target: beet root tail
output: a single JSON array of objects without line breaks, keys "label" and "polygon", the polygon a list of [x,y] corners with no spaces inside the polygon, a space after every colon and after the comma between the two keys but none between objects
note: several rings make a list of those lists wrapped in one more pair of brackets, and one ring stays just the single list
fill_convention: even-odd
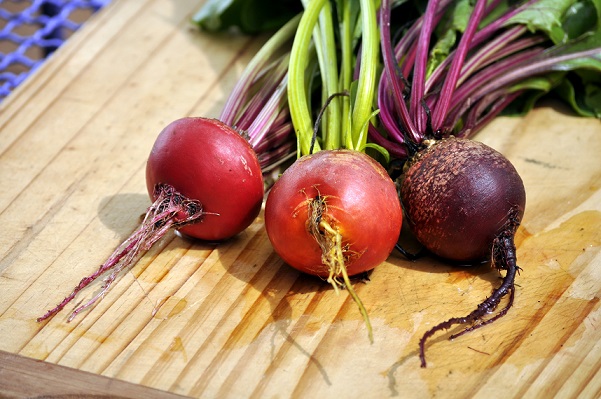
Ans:
[{"label": "beet root tail", "polygon": [[327,205],[324,197],[319,196],[310,202],[310,213],[309,230],[321,248],[322,252],[322,261],[329,269],[329,275],[327,282],[331,284],[337,294],[340,288],[346,289],[353,300],[358,307],[367,329],[370,343],[374,342],[372,326],[366,309],[363,303],[353,287],[347,272],[345,257],[346,258],[343,246],[343,236],[328,222],[324,216],[327,210]]},{"label": "beet root tail", "polygon": [[71,321],[82,311],[93,305],[99,300],[103,298],[121,271],[130,267],[142,252],[148,250],[171,229],[199,221],[205,215],[201,205],[198,201],[188,199],[175,190],[171,185],[160,184],[155,187],[155,201],[148,209],[142,223],[112,254],[94,273],[82,279],[69,295],[53,308],[37,319],[38,323],[48,319],[58,313],[75,298],[77,294],[105,273],[111,272],[104,280],[102,287],[99,293],[83,304],[79,306],[72,312],[67,321]]},{"label": "beet root tail", "polygon": [[[507,271],[499,288],[494,289],[491,295],[478,305],[476,309],[464,317],[454,317],[436,325],[424,333],[419,342],[419,355],[422,369],[426,367],[425,348],[426,341],[438,331],[447,330],[455,325],[470,324],[465,329],[450,336],[450,340],[489,324],[506,315],[513,304],[515,293],[515,278],[521,269],[517,264],[516,249],[514,241],[515,232],[519,226],[519,220],[517,216],[517,209],[511,209],[508,220],[503,229],[493,241],[492,250],[492,264],[496,269]],[[499,304],[505,296],[509,297],[504,307],[490,317],[484,318],[496,311]]]}]

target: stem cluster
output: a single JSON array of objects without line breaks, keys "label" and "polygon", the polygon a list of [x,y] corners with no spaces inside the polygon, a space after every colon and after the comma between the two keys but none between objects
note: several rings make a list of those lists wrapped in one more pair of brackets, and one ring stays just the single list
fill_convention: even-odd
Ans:
[{"label": "stem cluster", "polygon": [[[291,118],[296,130],[298,145],[298,155],[306,155],[314,151],[344,148],[364,151],[367,145],[369,120],[374,116],[374,101],[379,61],[378,33],[376,8],[373,0],[361,0],[357,3],[349,1],[336,2],[337,9],[333,10],[332,4],[326,0],[313,0],[305,3],[306,8],[298,27],[292,49],[289,67],[288,95]],[[329,103],[321,119],[321,133],[315,143],[313,139],[314,132],[312,96],[317,76],[320,80],[317,85],[322,88],[319,96],[321,104]],[[336,20],[340,21],[337,32],[334,27]],[[350,97],[337,95],[344,92],[350,93]],[[360,42],[356,41],[357,32],[360,32]]]},{"label": "stem cluster", "polygon": [[543,86],[539,79],[550,79],[549,74],[556,71],[566,71],[580,67],[601,68],[601,45],[598,34],[589,34],[557,44],[551,42],[547,34],[540,31],[533,32],[520,18],[543,0],[529,0],[505,10],[501,0],[476,0],[465,26],[456,29],[462,31],[457,45],[447,49],[448,53],[442,61],[435,59],[432,53],[445,43],[435,35],[437,29],[451,20],[458,4],[450,0],[429,0],[424,14],[408,27],[397,42],[393,44],[391,30],[391,0],[382,0],[380,15],[381,39],[384,70],[379,83],[378,98],[381,128],[370,126],[370,138],[395,156],[405,160],[410,154],[411,144],[419,143],[426,138],[438,138],[447,136],[470,137],[529,89],[537,89]]}]

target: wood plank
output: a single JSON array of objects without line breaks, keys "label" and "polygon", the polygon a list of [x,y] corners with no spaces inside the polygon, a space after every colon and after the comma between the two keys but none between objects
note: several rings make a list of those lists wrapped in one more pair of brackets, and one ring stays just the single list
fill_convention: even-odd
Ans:
[{"label": "wood plank", "polygon": [[178,395],[141,386],[69,368],[0,351],[0,393],[3,398],[11,399],[26,398],[54,398],[59,399],[78,398],[82,399],[89,398],[127,398],[170,399],[185,398],[184,396]]},{"label": "wood plank", "polygon": [[[428,345],[429,368],[420,369],[416,351],[419,336],[436,322],[469,312],[498,282],[498,273],[486,267],[458,268],[431,258],[410,262],[395,253],[371,274],[371,282],[355,284],[373,322],[375,343],[370,346],[359,310],[344,292],[337,296],[325,282],[291,270],[273,251],[266,236],[262,213],[245,233],[218,245],[185,239],[172,232],[119,279],[98,305],[66,324],[69,308],[44,324],[34,319],[63,298],[82,276],[92,272],[134,228],[149,202],[144,181],[144,164],[156,135],[168,121],[186,115],[217,116],[239,73],[263,41],[239,36],[202,34],[190,27],[189,17],[202,4],[202,0],[147,0],[136,2],[113,0],[19,91],[1,106],[0,120],[0,174],[0,223],[6,233],[0,236],[0,350],[19,359],[85,373],[171,393],[195,397],[418,397],[548,397],[553,395],[593,397],[599,393],[600,358],[601,226],[601,121],[576,117],[558,104],[543,104],[523,118],[499,118],[476,137],[504,153],[514,164],[524,180],[528,196],[526,214],[516,241],[521,272],[514,308],[499,322],[449,343],[441,332]],[[83,301],[98,290],[98,283],[77,297]]]}]

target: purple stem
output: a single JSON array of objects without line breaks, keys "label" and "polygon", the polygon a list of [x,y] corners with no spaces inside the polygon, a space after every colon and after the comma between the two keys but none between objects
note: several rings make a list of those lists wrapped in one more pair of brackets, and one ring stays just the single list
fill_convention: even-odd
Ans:
[{"label": "purple stem", "polygon": [[253,68],[249,68],[239,80],[231,92],[226,102],[219,118],[222,122],[230,126],[234,126],[234,122],[238,112],[246,100],[249,91],[256,77],[264,67],[264,64],[257,64]]},{"label": "purple stem", "polygon": [[270,151],[262,153],[259,157],[259,161],[264,172],[267,172],[273,168],[278,166],[280,162],[290,158],[296,156],[296,141],[289,141],[277,147],[270,149]]},{"label": "purple stem", "polygon": [[561,65],[561,63],[580,58],[596,57],[601,58],[601,52],[599,48],[585,50],[554,56],[548,56],[548,52],[541,51],[536,59],[531,60],[513,68],[500,76],[496,81],[490,82],[476,91],[476,94],[479,95],[516,82],[526,78],[555,70],[566,70]]},{"label": "purple stem", "polygon": [[484,14],[486,4],[486,0],[477,0],[476,4],[469,20],[468,25],[461,38],[452,60],[450,68],[447,74],[442,88],[441,93],[438,97],[438,101],[432,111],[432,130],[437,131],[441,128],[444,121],[451,102],[452,97],[457,85],[458,80],[473,37]]},{"label": "purple stem", "polygon": [[501,90],[484,97],[480,100],[477,105],[470,109],[465,119],[464,126],[458,136],[468,138],[472,136],[493,119],[504,109],[519,96],[524,92],[521,90],[508,93],[506,90]]},{"label": "purple stem", "polygon": [[[289,119],[284,123],[278,123],[278,117],[274,122],[268,134],[259,142],[255,148],[255,151],[259,154],[266,152],[273,148],[277,147],[283,143],[287,141],[295,141],[292,135],[293,129],[292,123]],[[287,113],[281,112],[286,115],[290,115]]]},{"label": "purple stem", "polygon": [[405,139],[395,115],[391,114],[395,107],[395,98],[393,98],[393,94],[387,91],[380,89],[378,95],[378,104],[381,112],[378,115],[381,122],[392,137],[399,143],[403,143]]},{"label": "purple stem", "polygon": [[250,128],[255,122],[258,116],[263,110],[267,101],[271,98],[273,94],[281,85],[280,83],[287,73],[288,57],[283,57],[273,70],[270,70],[268,74],[263,79],[259,80],[256,84],[260,85],[257,93],[252,96],[244,111],[238,120],[235,121],[235,126],[240,129],[247,130],[251,137],[254,135]]},{"label": "purple stem", "polygon": [[[423,21],[424,17],[422,16],[416,20],[399,41],[395,48],[395,56],[397,60],[402,60],[402,71],[405,76],[409,76],[413,68],[416,55],[416,45],[418,41],[419,35],[423,25]],[[453,0],[440,0],[439,5],[433,20],[433,24],[437,25],[442,18],[446,10],[453,2]]]},{"label": "purple stem", "polygon": [[430,41],[434,27],[434,20],[438,6],[440,0],[429,0],[427,6],[426,11],[423,17],[423,23],[419,34],[413,71],[413,76],[410,100],[410,111],[418,132],[425,132],[427,127],[426,124],[426,113],[421,103],[424,96],[427,63],[429,51]]},{"label": "purple stem", "polygon": [[[393,54],[390,30],[390,0],[383,0],[381,5],[380,16],[381,41],[382,53],[387,81],[392,87],[395,109],[400,113],[403,125],[407,131],[407,133],[414,142],[419,142],[419,133],[412,121],[405,103],[403,93],[403,88],[401,85],[401,75],[396,59]],[[397,130],[393,133],[398,137],[402,136],[394,126],[397,124],[388,122],[391,116],[386,110],[384,115],[380,116],[387,121],[386,125],[393,128],[392,130]],[[383,101],[384,90],[379,90],[379,99]],[[388,108],[380,106],[380,108]]]},{"label": "purple stem", "polygon": [[[447,117],[452,120],[456,118],[451,114],[461,115],[484,95],[503,86],[496,83],[501,81],[504,75],[520,66],[522,63],[527,62],[544,50],[541,48],[534,48],[529,50],[523,51],[498,62],[479,72],[457,89],[451,103],[449,115]],[[488,85],[486,84],[490,82],[495,86],[484,92],[478,88]]]},{"label": "purple stem", "polygon": [[371,140],[375,143],[385,148],[392,156],[402,159],[408,157],[408,152],[406,148],[398,143],[390,140],[384,137],[374,126],[370,124],[368,132]]},{"label": "purple stem", "polygon": [[489,44],[480,49],[465,65],[459,80],[459,84],[463,83],[466,79],[476,71],[484,67],[513,54],[527,49],[545,41],[544,37],[540,36],[532,36],[521,39],[518,38],[528,31],[524,26],[515,26],[495,39],[491,40]]},{"label": "purple stem", "polygon": [[277,119],[279,110],[283,108],[287,101],[287,74],[284,74],[276,88],[272,92],[271,96],[263,106],[260,112],[248,129],[251,145],[256,148],[263,140]]},{"label": "purple stem", "polygon": [[[537,42],[532,42],[527,39],[516,42],[512,41],[516,39],[526,30],[520,26],[516,26],[492,40],[485,46],[480,49],[464,63],[458,81],[458,85],[462,84],[471,75],[479,69],[497,60],[499,60],[513,53],[526,48]],[[436,91],[455,53],[453,50],[449,55],[434,71],[426,83],[426,93]]]}]

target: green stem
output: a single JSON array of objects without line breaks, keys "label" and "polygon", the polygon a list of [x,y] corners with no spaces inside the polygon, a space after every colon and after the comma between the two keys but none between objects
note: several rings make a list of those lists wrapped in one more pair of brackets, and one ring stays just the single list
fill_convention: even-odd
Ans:
[{"label": "green stem", "polygon": [[360,64],[360,73],[358,81],[357,92],[352,113],[352,122],[350,143],[347,142],[347,147],[356,150],[364,150],[367,139],[368,121],[372,117],[373,109],[373,102],[375,94],[379,49],[379,42],[376,12],[375,6],[372,0],[360,0],[361,10],[362,40],[362,44]]},{"label": "green stem", "polygon": [[[344,90],[350,91],[353,77],[353,24],[351,8],[351,4],[347,2],[343,3],[342,20],[340,30],[341,52],[342,61],[341,62],[340,87]],[[351,124],[350,115],[350,104],[351,102],[349,97],[342,97],[341,126],[341,131],[345,138],[350,129]]]},{"label": "green stem", "polygon": [[219,119],[223,122],[231,126],[235,125],[235,120],[243,106],[248,91],[257,75],[261,72],[272,59],[275,54],[280,51],[284,44],[294,37],[300,18],[300,14],[293,18],[269,39],[261,48],[248,64],[231,93],[223,109]]},{"label": "green stem", "polygon": [[[309,154],[311,145],[311,140],[313,133],[313,127],[310,107],[309,109],[307,88],[305,84],[305,73],[309,59],[308,54],[311,41],[312,31],[316,24],[320,13],[327,0],[312,0],[308,4],[301,18],[294,40],[291,52],[291,56],[289,69],[288,98],[291,118],[296,131],[298,143],[298,156]],[[319,143],[315,143],[314,151],[320,151]]]},{"label": "green stem", "polygon": [[[374,115],[373,111],[379,60],[379,37],[375,4],[375,0],[362,0],[357,4],[347,1],[338,2],[338,18],[334,20],[329,0],[304,0],[305,10],[299,24],[292,47],[289,71],[288,96],[291,118],[297,134],[299,156],[309,154],[313,135],[312,111],[310,106],[307,80],[313,76],[307,76],[308,56],[311,43],[315,45],[322,85],[322,104],[329,103],[323,113],[321,124],[321,142],[315,143],[313,150],[347,148],[364,152],[366,146],[369,121]],[[359,63],[360,69],[355,93],[352,92],[354,65],[354,35],[361,31],[361,53]],[[340,21],[339,32],[339,45],[342,59],[339,66],[334,21]],[[343,92],[350,92],[350,98],[338,95]]]},{"label": "green stem", "polygon": [[[331,6],[329,2],[326,3],[321,11],[318,24],[314,30],[314,36],[322,80],[322,104],[326,103],[327,99],[340,92],[338,73],[338,64]],[[325,149],[333,149],[340,148],[341,142],[340,97],[333,97],[325,110],[323,117],[322,130],[323,144]]]}]

